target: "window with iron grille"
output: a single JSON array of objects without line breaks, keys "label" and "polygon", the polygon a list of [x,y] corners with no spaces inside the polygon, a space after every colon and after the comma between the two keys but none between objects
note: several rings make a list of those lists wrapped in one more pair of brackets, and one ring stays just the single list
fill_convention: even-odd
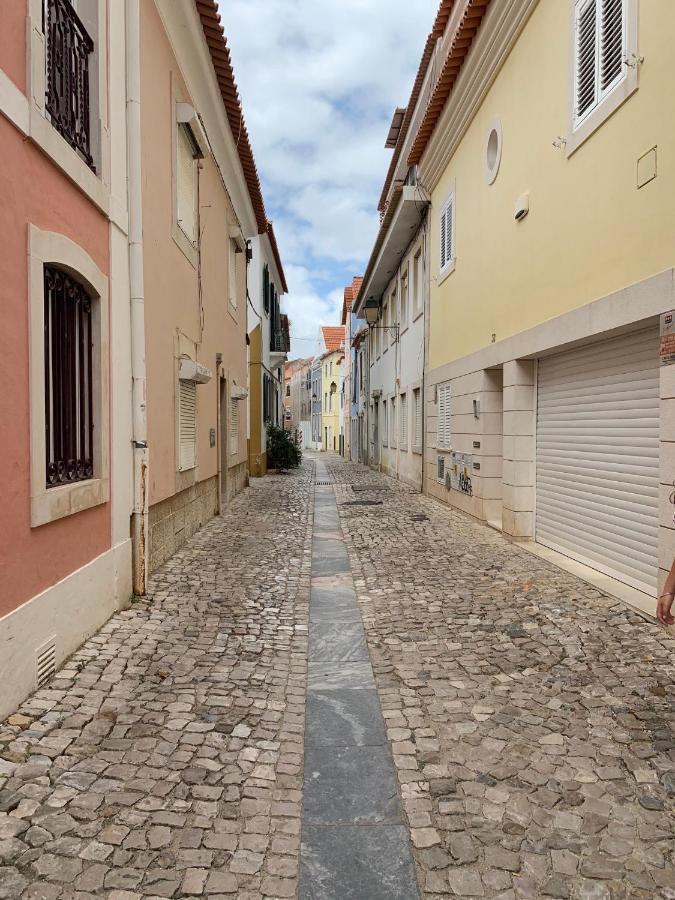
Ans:
[{"label": "window with iron grille", "polygon": [[93,395],[92,372],[92,300],[84,286],[69,274],[55,267],[44,265],[45,406],[46,460],[46,486],[51,487],[93,478]]},{"label": "window with iron grille", "polygon": [[46,109],[52,123],[56,129],[92,170],[96,171],[91,150],[90,129],[90,57],[94,50],[94,43],[69,0],[46,0],[43,10],[46,51]]}]

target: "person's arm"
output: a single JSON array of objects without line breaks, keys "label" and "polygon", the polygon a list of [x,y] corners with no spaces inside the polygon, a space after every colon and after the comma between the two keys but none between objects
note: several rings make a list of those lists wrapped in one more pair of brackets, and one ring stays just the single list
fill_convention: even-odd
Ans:
[{"label": "person's arm", "polygon": [[657,620],[662,624],[669,625],[675,624],[675,618],[672,614],[671,610],[675,597],[675,558],[672,564],[661,594],[658,599],[656,613]]}]

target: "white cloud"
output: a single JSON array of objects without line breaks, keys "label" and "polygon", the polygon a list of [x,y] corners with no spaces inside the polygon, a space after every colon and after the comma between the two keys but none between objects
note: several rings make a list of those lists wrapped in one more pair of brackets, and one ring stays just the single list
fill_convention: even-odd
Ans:
[{"label": "white cloud", "polygon": [[[286,301],[294,336],[305,337],[321,323],[335,323],[344,287],[366,264],[377,229],[377,203],[392,153],[383,147],[394,107],[407,102],[422,50],[438,5],[436,0],[272,0],[228,0],[219,5],[269,213],[274,220],[290,291]],[[304,341],[293,345],[293,355],[306,355]]]}]

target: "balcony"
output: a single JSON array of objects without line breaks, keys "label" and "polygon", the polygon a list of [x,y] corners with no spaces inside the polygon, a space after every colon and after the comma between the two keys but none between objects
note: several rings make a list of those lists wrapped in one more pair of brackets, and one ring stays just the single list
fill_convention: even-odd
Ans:
[{"label": "balcony", "polygon": [[290,352],[290,329],[288,316],[283,314],[279,316],[279,327],[270,329],[270,350],[271,354],[285,356]]},{"label": "balcony", "polygon": [[68,0],[46,0],[44,10],[45,21],[44,26],[46,45],[46,109],[55,128],[91,169],[95,171],[91,150],[90,131],[90,84],[89,61],[95,44]]}]

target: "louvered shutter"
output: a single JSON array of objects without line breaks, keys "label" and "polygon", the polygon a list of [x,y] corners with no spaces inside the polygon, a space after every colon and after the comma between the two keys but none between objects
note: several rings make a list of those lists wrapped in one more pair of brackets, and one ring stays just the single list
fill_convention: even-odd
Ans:
[{"label": "louvered shutter", "polygon": [[395,449],[397,445],[396,434],[397,421],[396,418],[396,401],[393,397],[390,402],[390,446]]},{"label": "louvered shutter", "polygon": [[179,466],[181,471],[193,468],[196,463],[196,440],[197,388],[195,382],[180,380],[179,385]]},{"label": "louvered shutter", "polygon": [[580,120],[597,102],[597,79],[598,63],[597,40],[597,0],[584,0],[578,4],[576,11],[576,75],[576,117]]},{"label": "louvered shutter", "polygon": [[637,588],[649,592],[656,590],[659,476],[659,407],[658,328],[651,328],[540,360],[538,380],[536,539],[547,546]]},{"label": "louvered shutter", "polygon": [[453,215],[454,197],[451,197],[446,203],[441,213],[440,230],[440,265],[441,271],[448,266],[451,262],[453,258],[453,247],[454,237],[453,232],[454,220]]},{"label": "louvered shutter", "polygon": [[408,416],[407,399],[407,394],[401,394],[400,397],[399,420],[399,437],[401,449],[406,450],[408,446],[407,435],[407,420]]},{"label": "louvered shutter", "polygon": [[231,453],[234,454],[238,453],[239,445],[239,400],[235,398],[231,399],[230,412],[231,417],[230,426]]},{"label": "louvered shutter", "polygon": [[177,220],[180,227],[190,241],[194,243],[196,239],[195,184],[195,162],[192,145],[189,137],[185,128],[179,125],[177,135],[177,171],[176,175],[177,183],[176,189],[177,197]]},{"label": "louvered shutter", "polygon": [[450,384],[445,384],[438,387],[438,435],[437,446],[440,448],[449,449],[451,445],[451,431],[450,426],[451,406],[450,402],[451,394],[451,388]]},{"label": "louvered shutter", "polygon": [[414,437],[414,446],[419,449],[422,445],[422,431],[423,425],[422,412],[421,391],[419,388],[414,390],[414,412],[415,416]]},{"label": "louvered shutter", "polygon": [[625,30],[625,0],[602,0],[602,14],[600,28],[600,92],[604,93],[611,89],[623,74],[623,61],[625,54],[624,40]]}]

